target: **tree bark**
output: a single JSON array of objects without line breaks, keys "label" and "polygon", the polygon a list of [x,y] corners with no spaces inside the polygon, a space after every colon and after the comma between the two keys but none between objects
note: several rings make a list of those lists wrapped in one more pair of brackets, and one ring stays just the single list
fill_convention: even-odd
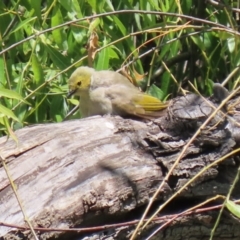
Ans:
[{"label": "tree bark", "polygon": [[[214,110],[213,105],[218,106],[212,101],[206,101],[195,95],[188,95],[173,100],[161,118],[153,121],[143,121],[110,116],[100,116],[59,123],[36,125],[16,131],[18,142],[6,137],[0,138],[0,153],[7,165],[8,170],[15,185],[26,214],[35,228],[40,239],[129,239],[136,226],[134,220],[140,219],[149,201],[162,182],[183,149],[196,131]],[[173,171],[155,200],[148,216],[201,170],[205,167],[239,147],[240,140],[239,115],[234,113],[230,117],[224,114],[229,105],[217,113],[205,128],[201,129],[200,133],[187,149],[179,163]],[[166,206],[158,219],[153,222],[137,236],[137,239],[146,239],[149,235],[170,218],[172,214],[179,213],[209,198],[220,194],[226,196],[236,175],[239,163],[238,156],[234,155],[210,168]],[[23,215],[4,169],[1,165],[0,172],[0,236],[4,239],[33,239],[31,231],[17,228],[17,226],[28,226],[24,221]],[[219,212],[219,209],[177,217],[171,224],[154,235],[154,239],[208,239]],[[215,239],[240,239],[239,221],[226,210],[215,233]],[[37,228],[77,228],[108,225],[116,224],[110,228],[97,228],[90,231],[69,232],[65,231],[41,231]],[[238,182],[232,197],[237,198],[240,194]],[[133,221],[128,224],[122,223]],[[15,228],[8,226],[12,224]]]}]

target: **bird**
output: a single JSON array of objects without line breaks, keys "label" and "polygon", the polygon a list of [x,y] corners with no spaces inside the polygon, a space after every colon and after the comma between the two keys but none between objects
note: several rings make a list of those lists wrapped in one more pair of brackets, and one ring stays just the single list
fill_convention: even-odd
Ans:
[{"label": "bird", "polygon": [[79,106],[82,118],[97,115],[116,115],[124,117],[134,117],[148,119],[156,118],[162,116],[162,110],[167,108],[168,104],[167,102],[164,103],[157,98],[142,92],[136,87],[124,76],[116,72],[108,70],[102,70],[98,71],[93,68],[85,66],[81,66],[76,69],[69,78],[68,83],[69,89],[68,98],[73,95],[80,96],[80,104]]}]

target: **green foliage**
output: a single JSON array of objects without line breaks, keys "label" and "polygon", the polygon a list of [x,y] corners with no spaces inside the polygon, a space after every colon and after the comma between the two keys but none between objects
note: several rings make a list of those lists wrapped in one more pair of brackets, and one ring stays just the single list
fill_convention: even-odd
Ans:
[{"label": "green foliage", "polygon": [[227,200],[226,202],[226,206],[228,210],[238,218],[240,218],[240,206],[232,201],[231,200]]},{"label": "green foliage", "polygon": [[[182,88],[192,91],[187,81],[192,81],[199,91],[206,95],[211,92],[210,86],[212,82],[222,82],[240,63],[239,40],[239,34],[236,30],[238,24],[236,18],[231,9],[234,5],[227,8],[218,8],[204,1],[194,1],[128,0],[113,1],[109,0],[48,0],[40,1],[32,0],[6,1],[2,0],[0,4],[0,94],[1,98],[0,107],[0,124],[1,134],[8,132],[11,128],[15,129],[29,124],[49,122],[59,122],[63,120],[76,101],[66,99],[67,87],[67,79],[75,68],[81,65],[88,65],[88,47],[90,46],[92,33],[96,33],[98,37],[92,66],[98,69],[108,69],[117,70],[126,65],[131,74],[134,69],[140,74],[148,73],[140,85],[151,94],[163,99],[169,96],[176,96],[180,83]],[[229,83],[229,87],[234,86],[238,78],[235,74]],[[116,13],[98,17],[99,14],[116,11]],[[191,21],[183,15],[196,17]],[[136,11],[135,13],[126,11],[130,9]],[[207,23],[199,20],[208,19]],[[71,118],[79,117],[78,113]],[[136,12],[139,10],[150,12]]]}]

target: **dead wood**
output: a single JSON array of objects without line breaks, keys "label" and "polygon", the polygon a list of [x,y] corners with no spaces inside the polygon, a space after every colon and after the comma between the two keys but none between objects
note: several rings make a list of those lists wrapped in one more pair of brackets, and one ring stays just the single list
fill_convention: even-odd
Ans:
[{"label": "dead wood", "polygon": [[[85,227],[118,223],[139,219],[150,198],[154,193],[177,158],[185,145],[196,131],[212,112],[213,108],[201,98],[195,95],[190,95],[173,100],[162,118],[151,122],[107,116],[102,117],[98,116],[84,119],[51,124],[38,125],[24,128],[15,132],[19,140],[18,147],[12,139],[4,137],[0,139],[0,153],[5,159],[12,178],[15,184],[26,213],[34,227],[55,228],[62,228]],[[239,126],[235,121],[239,121],[239,115],[234,113],[230,116],[224,116],[225,108],[222,113],[218,113],[188,148],[180,162],[156,199],[150,213],[203,168],[226,154],[239,147]],[[236,175],[238,166],[238,157],[234,156],[210,168],[174,200],[164,211],[161,216],[180,212],[218,194],[226,195]],[[209,239],[210,232],[216,220],[219,211],[210,211],[187,216],[179,217],[169,226],[155,235],[155,239]],[[30,231],[7,227],[3,223],[26,226],[23,216],[2,165],[0,171],[0,220],[1,224],[0,235],[4,239],[32,239]],[[117,226],[99,231],[71,233],[67,232],[52,232],[36,231],[41,239],[128,239],[136,225]],[[215,235],[217,239],[240,239],[240,234],[239,222],[226,210]],[[137,237],[143,240],[168,219],[161,218],[154,222]],[[240,191],[236,190],[233,197],[238,198]]]}]

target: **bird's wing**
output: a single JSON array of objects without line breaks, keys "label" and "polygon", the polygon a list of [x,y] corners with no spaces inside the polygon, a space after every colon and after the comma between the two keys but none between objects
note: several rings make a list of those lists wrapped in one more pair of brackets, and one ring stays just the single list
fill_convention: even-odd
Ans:
[{"label": "bird's wing", "polygon": [[143,114],[142,112],[137,113],[137,116],[143,118],[151,119],[153,118],[157,118],[163,115],[164,113],[164,111],[162,111],[168,107],[168,103],[164,103],[158,99],[154,97],[143,93],[138,93],[140,94],[133,97],[133,101],[135,105],[136,108],[140,108],[143,110]]},{"label": "bird's wing", "polygon": [[108,97],[111,99],[113,111],[115,114],[124,115],[132,115],[143,118],[154,118],[158,117],[162,115],[162,110],[166,108],[168,106],[167,103],[162,102],[156,98],[146,94],[142,93],[136,88],[135,87],[131,88],[125,86],[121,84],[116,84],[107,88],[106,95]]},{"label": "bird's wing", "polygon": [[166,103],[164,103],[158,99],[152,96],[145,94],[141,93],[138,95],[135,96],[137,97],[133,97],[133,101],[136,105],[140,105],[145,111],[158,111],[163,109],[167,107],[169,105]]}]

